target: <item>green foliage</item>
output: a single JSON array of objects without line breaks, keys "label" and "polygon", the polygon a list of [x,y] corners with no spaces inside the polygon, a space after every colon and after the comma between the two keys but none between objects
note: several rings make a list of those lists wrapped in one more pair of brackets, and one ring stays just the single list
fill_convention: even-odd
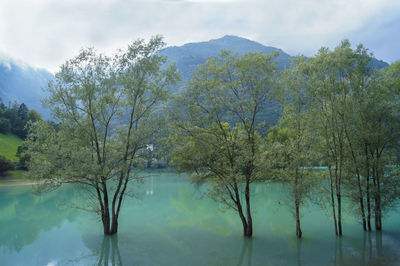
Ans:
[{"label": "green foliage", "polygon": [[380,231],[382,212],[392,207],[398,199],[398,184],[400,180],[393,169],[398,167],[397,155],[399,135],[398,93],[400,72],[399,64],[395,63],[387,69],[377,70],[372,56],[361,44],[354,50],[346,39],[332,51],[326,48],[321,48],[316,56],[308,59],[301,57],[296,58],[289,69],[285,70],[281,78],[282,86],[277,94],[284,106],[284,111],[278,126],[271,128],[267,138],[266,155],[266,167],[272,169],[271,174],[289,183],[294,201],[300,204],[313,188],[314,172],[309,170],[316,165],[327,165],[326,175],[329,179],[328,187],[321,185],[320,190],[326,195],[330,194],[329,205],[335,225],[336,234],[342,234],[341,222],[342,214],[342,198],[350,199],[366,230],[371,217],[375,217],[376,229]]},{"label": "green foliage", "polygon": [[[250,189],[249,184],[261,175],[261,138],[256,129],[256,120],[258,115],[276,87],[277,71],[273,61],[277,54],[265,55],[257,53],[249,53],[240,57],[223,50],[219,57],[209,59],[205,64],[198,68],[187,88],[180,97],[175,98],[175,106],[170,112],[171,129],[172,133],[169,138],[172,162],[179,170],[195,173],[195,178],[202,181],[206,180],[212,184],[208,192],[212,198],[223,203],[228,207],[235,209],[241,217],[244,229],[244,236],[252,236],[252,227],[250,207]],[[243,215],[245,207],[247,213]]]},{"label": "green foliage", "polygon": [[[45,101],[60,122],[56,125],[42,120],[36,112],[28,110],[24,104],[8,107],[0,106],[3,122],[10,121],[11,128],[20,126],[21,121],[31,121],[31,131],[27,141],[19,150],[21,162],[28,163],[31,175],[54,186],[66,182],[75,182],[89,187],[95,201],[95,211],[101,212],[105,231],[107,216],[118,217],[119,210],[133,167],[149,167],[165,156],[159,152],[146,149],[148,144],[160,147],[167,144],[172,165],[180,171],[191,173],[195,181],[209,183],[208,196],[237,211],[242,221],[245,236],[251,236],[250,183],[263,178],[275,178],[288,184],[288,200],[295,205],[297,224],[300,230],[300,208],[315,190],[327,196],[337,234],[341,234],[342,198],[349,199],[366,228],[366,221],[375,218],[377,231],[381,229],[380,221],[384,211],[398,203],[399,181],[398,173],[400,153],[398,148],[400,127],[400,63],[396,62],[386,69],[377,70],[372,56],[361,44],[354,50],[346,39],[332,51],[324,47],[312,58],[298,57],[293,60],[291,67],[279,73],[274,62],[279,54],[248,53],[240,56],[224,50],[219,56],[210,58],[196,70],[186,88],[176,95],[168,107],[168,133],[159,131],[167,125],[159,106],[169,97],[165,89],[179,80],[175,66],[165,67],[166,59],[157,52],[165,44],[157,37],[146,43],[140,39],[113,57],[98,54],[92,49],[83,49],[78,56],[64,64],[49,88],[49,98]],[[277,98],[284,108],[278,125],[268,128],[272,124],[262,125],[271,118],[263,116],[265,110],[277,109],[270,102]],[[323,164],[327,169],[318,173],[313,168]],[[327,177],[329,182],[321,182],[322,176]],[[161,136],[167,138],[164,143],[159,140]],[[105,199],[113,198],[112,203]]]},{"label": "green foliage", "polygon": [[0,133],[7,134],[11,132],[11,124],[9,119],[2,117],[0,119]]},{"label": "green foliage", "polygon": [[[217,162],[214,160],[228,160],[227,155],[220,156],[217,154],[226,154],[236,161],[232,167],[238,167],[231,171],[240,173],[239,168],[244,167],[240,162],[249,161],[243,157],[249,156],[254,161],[251,149],[256,148],[259,140],[256,131],[255,119],[270,96],[270,92],[277,86],[276,80],[276,69],[272,61],[276,54],[267,56],[260,54],[252,53],[239,57],[224,51],[219,57],[210,59],[198,69],[184,94],[175,100],[176,107],[170,113],[171,119],[176,123],[174,145],[174,151],[173,161],[180,169],[185,170],[200,168],[204,162]],[[193,158],[187,157],[189,154],[193,154]],[[200,159],[195,156],[205,156]],[[223,165],[220,161],[218,164]]]},{"label": "green foliage", "polygon": [[124,51],[112,58],[102,55],[97,55],[93,49],[84,50],[75,58],[63,65],[54,82],[50,83],[49,87],[50,97],[45,101],[51,108],[54,115],[61,120],[60,128],[57,130],[47,122],[34,123],[28,143],[30,147],[28,153],[34,155],[30,167],[32,174],[40,179],[47,178],[65,179],[78,178],[114,178],[119,171],[130,171],[130,167],[139,151],[145,148],[145,143],[151,143],[155,131],[161,121],[156,113],[152,112],[157,103],[166,99],[167,93],[164,88],[178,79],[173,67],[162,70],[160,66],[166,61],[164,57],[156,55],[156,51],[164,45],[160,38],[153,38],[148,45],[141,40],[135,42]]},{"label": "green foliage", "polygon": [[28,148],[28,146],[26,142],[24,142],[19,146],[18,146],[16,155],[19,159],[19,165],[20,169],[28,170],[27,169],[30,158],[30,156],[27,152]]},{"label": "green foliage", "polygon": [[37,112],[34,110],[32,109],[28,111],[27,120],[32,123],[36,122],[37,121],[42,120],[42,115]]},{"label": "green foliage", "polygon": [[166,88],[175,83],[179,78],[174,66],[161,68],[167,59],[157,53],[165,44],[160,36],[152,38],[147,44],[144,40],[136,40],[125,50],[121,50],[113,57],[98,54],[92,49],[84,49],[74,58],[66,62],[55,76],[55,80],[49,83],[49,96],[45,101],[56,118],[60,120],[60,124],[55,127],[50,122],[40,121],[33,123],[26,143],[28,147],[26,153],[29,157],[28,167],[32,178],[43,180],[47,185],[56,186],[66,182],[78,183],[88,188],[89,193],[92,193],[94,205],[92,210],[101,213],[105,234],[113,234],[117,232],[119,212],[128,183],[134,176],[130,174],[133,166],[143,162],[142,157],[146,152],[146,144],[153,143],[163,122],[162,116],[155,108],[168,97]]},{"label": "green foliage", "polygon": [[312,130],[313,118],[311,114],[306,93],[307,85],[307,78],[302,74],[307,67],[307,60],[303,57],[298,57],[292,62],[292,66],[284,72],[281,78],[282,86],[278,94],[284,107],[284,111],[278,125],[272,128],[268,134],[267,143],[265,150],[265,165],[275,177],[285,182],[289,188],[289,205],[293,205],[296,222],[296,235],[300,238],[302,235],[300,224],[300,209],[304,204],[306,198],[312,195],[316,175],[312,168],[315,156],[312,150],[318,138],[314,135]]},{"label": "green foliage", "polygon": [[12,161],[16,162],[18,159],[16,155],[17,154],[18,146],[22,144],[22,140],[16,136],[15,135],[7,134],[1,134],[0,132],[0,155],[1,155]]},{"label": "green foliage", "polygon": [[10,133],[14,134],[23,139],[25,139],[27,134],[27,124],[34,122],[41,119],[41,115],[37,113],[37,112],[33,110],[29,110],[25,104],[23,103],[19,105],[15,102],[12,106],[10,103],[7,108],[2,102],[0,98],[1,107],[0,105],[0,133],[6,134]]},{"label": "green foliage", "polygon": [[10,160],[1,155],[0,156],[0,173],[2,173],[9,170],[13,170],[15,167],[14,163]]},{"label": "green foliage", "polygon": [[[286,78],[287,88],[292,84],[298,84],[304,91],[286,98],[290,101],[303,98],[304,111],[298,106],[292,110],[292,114],[299,115],[309,115],[312,119],[310,130],[315,139],[315,143],[311,147],[314,154],[318,156],[318,161],[327,165],[330,182],[331,206],[337,234],[342,234],[341,222],[342,198],[348,196],[355,204],[359,204],[358,210],[365,230],[367,217],[375,216],[377,230],[381,230],[381,216],[386,204],[391,204],[396,196],[393,184],[399,181],[384,168],[398,163],[393,161],[393,151],[397,145],[399,138],[399,126],[398,115],[395,107],[398,103],[392,89],[396,86],[396,72],[393,67],[379,71],[371,67],[372,57],[362,45],[353,50],[349,42],[345,40],[332,51],[322,47],[316,56],[307,60],[301,59],[290,69],[291,73]],[[343,188],[353,192],[347,195],[343,194]],[[299,123],[302,119],[298,118],[293,120]],[[285,122],[285,114],[281,121]],[[302,153],[306,150],[301,147]]]}]

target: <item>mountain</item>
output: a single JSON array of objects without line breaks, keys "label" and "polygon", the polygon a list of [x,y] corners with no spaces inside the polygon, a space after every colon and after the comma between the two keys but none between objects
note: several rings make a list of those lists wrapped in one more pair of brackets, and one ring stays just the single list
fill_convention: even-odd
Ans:
[{"label": "mountain", "polygon": [[[190,43],[178,47],[174,46],[163,49],[160,53],[168,57],[169,62],[175,62],[178,70],[182,77],[182,81],[171,89],[173,93],[181,89],[191,78],[192,73],[211,56],[218,56],[222,49],[231,51],[240,55],[251,52],[260,52],[266,54],[277,51],[280,55],[275,59],[279,69],[283,69],[290,65],[291,56],[279,49],[274,47],[265,46],[254,41],[239,37],[230,35],[227,35],[221,38],[212,40],[206,42]],[[283,108],[275,101],[271,101],[266,104],[265,109],[261,111],[258,117],[258,121],[265,121],[268,126],[275,125],[279,119]]]},{"label": "mountain", "polygon": [[385,68],[389,66],[389,64],[381,60],[379,60],[375,58],[374,58],[370,61],[369,66],[376,69],[380,69]]},{"label": "mountain", "polygon": [[239,37],[230,35],[227,35],[221,38],[212,40],[206,42],[190,43],[180,46],[174,46],[163,49],[160,54],[167,56],[170,62],[175,62],[182,76],[182,83],[173,89],[176,90],[190,79],[193,72],[195,71],[196,67],[204,63],[211,56],[218,56],[222,49],[231,51],[240,55],[250,52],[259,52],[267,54],[277,50],[280,53],[276,61],[279,68],[282,69],[290,65],[291,56],[287,54],[280,49],[263,45],[254,41]]},{"label": "mountain", "polygon": [[11,102],[25,103],[29,109],[33,109],[42,114],[45,118],[49,118],[49,113],[41,105],[41,100],[45,95],[43,88],[47,87],[48,82],[53,78],[52,74],[46,70],[42,69],[37,69],[24,64],[19,63],[9,58],[0,57],[0,97],[5,105]]},{"label": "mountain", "polygon": [[[222,49],[231,51],[240,55],[250,52],[260,52],[266,54],[276,51],[280,53],[276,60],[277,66],[281,70],[289,66],[291,61],[294,57],[277,48],[263,45],[257,42],[240,37],[231,35],[227,35],[221,38],[203,42],[191,43],[184,44],[183,46],[172,46],[161,50],[160,54],[168,57],[169,62],[175,62],[182,77],[182,82],[173,90],[176,90],[187,82],[196,68],[205,62],[210,56],[218,56]],[[371,62],[370,65],[375,68],[379,69],[389,66],[386,62],[374,58]]]}]

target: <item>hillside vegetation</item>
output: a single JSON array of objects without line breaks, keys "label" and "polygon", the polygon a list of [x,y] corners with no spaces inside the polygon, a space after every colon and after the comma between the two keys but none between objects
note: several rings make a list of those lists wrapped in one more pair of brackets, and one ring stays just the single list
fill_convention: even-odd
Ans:
[{"label": "hillside vegetation", "polygon": [[2,155],[8,159],[13,161],[17,163],[18,159],[16,155],[18,147],[18,146],[22,144],[22,139],[14,135],[10,134],[4,134],[0,133],[0,155]]}]

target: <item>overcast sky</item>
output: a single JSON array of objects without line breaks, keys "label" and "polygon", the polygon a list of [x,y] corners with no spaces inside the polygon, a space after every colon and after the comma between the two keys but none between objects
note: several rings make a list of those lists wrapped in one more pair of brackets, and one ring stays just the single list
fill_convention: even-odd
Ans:
[{"label": "overcast sky", "polygon": [[111,52],[116,49],[125,47],[128,43],[138,38],[148,38],[153,35],[159,34],[163,35],[168,45],[181,45],[188,42],[205,41],[221,37],[227,34],[241,36],[261,43],[265,45],[277,47],[292,55],[304,54],[311,56],[322,46],[335,47],[343,39],[347,38],[354,44],[362,43],[373,52],[377,58],[390,62],[400,59],[400,0],[227,0],[0,0],[0,53],[23,61],[33,66],[45,68],[55,73],[61,64],[78,53],[80,48],[91,46],[102,52]]}]

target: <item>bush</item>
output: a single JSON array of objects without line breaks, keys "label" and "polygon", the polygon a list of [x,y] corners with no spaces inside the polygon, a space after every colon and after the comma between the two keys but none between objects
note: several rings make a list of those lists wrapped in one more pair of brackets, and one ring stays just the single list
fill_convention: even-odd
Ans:
[{"label": "bush", "polygon": [[13,170],[15,167],[14,163],[6,158],[4,156],[0,155],[0,173],[10,170]]},{"label": "bush", "polygon": [[29,155],[24,152],[26,152],[28,148],[26,143],[24,142],[22,145],[18,146],[17,153],[16,155],[19,159],[19,166],[17,166],[17,169],[22,169],[27,170],[27,166],[30,159],[30,157]]},{"label": "bush", "polygon": [[6,134],[10,133],[11,129],[11,124],[9,119],[2,117],[0,119],[0,133],[2,133]]}]

